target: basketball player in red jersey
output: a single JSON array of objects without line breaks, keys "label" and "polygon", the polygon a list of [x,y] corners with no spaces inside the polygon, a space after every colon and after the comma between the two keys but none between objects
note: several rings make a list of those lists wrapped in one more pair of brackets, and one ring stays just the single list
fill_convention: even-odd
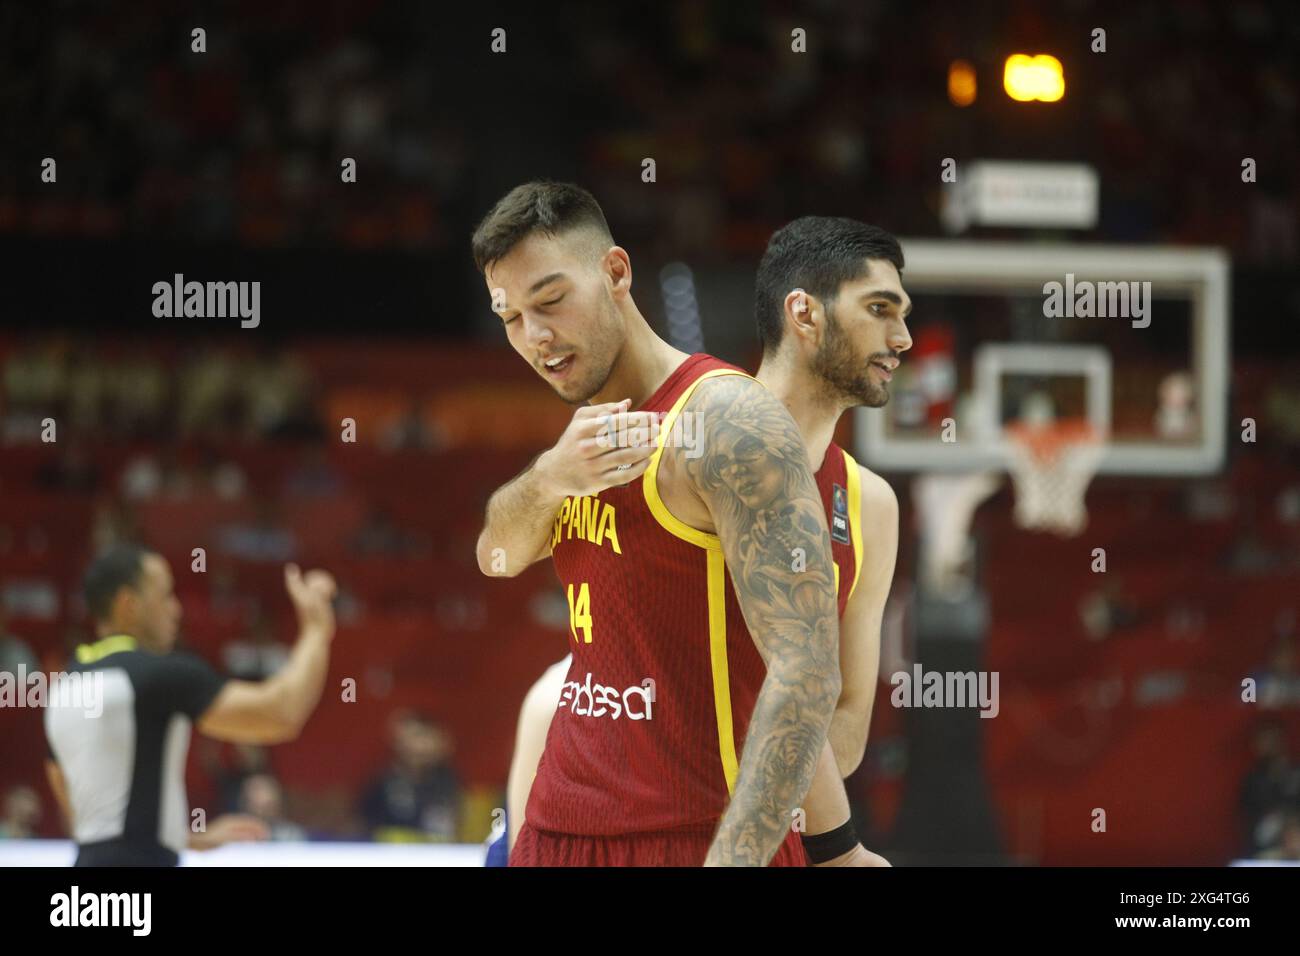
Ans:
[{"label": "basketball player in red jersey", "polygon": [[[892,489],[883,479],[861,466],[831,440],[841,413],[855,406],[882,407],[889,399],[888,385],[903,353],[912,346],[905,320],[913,307],[899,277],[905,261],[898,241],[886,231],[845,217],[803,217],[780,229],[769,242],[756,278],[755,312],[763,356],[757,377],[787,408],[800,429],[828,515],[838,583],[842,691],[828,732],[839,777],[847,777],[862,762],[878,678],[881,621],[894,569],[898,539],[898,503]],[[847,822],[847,805],[820,806],[819,800],[839,797],[834,788],[821,786],[821,775],[808,798],[810,843],[832,853],[857,844]],[[856,848],[851,857],[868,865],[884,863],[880,858]],[[822,836],[823,820],[833,828]]]},{"label": "basketball player in red jersey", "polygon": [[[550,553],[569,602],[573,658],[510,862],[517,865],[802,865],[805,856],[791,821],[813,782],[840,689],[834,568],[825,513],[797,427],[784,407],[743,371],[706,355],[681,353],[655,335],[631,299],[631,267],[590,194],[569,184],[531,183],[514,189],[495,206],[474,233],[473,252],[513,348],[567,401],[581,405],[558,443],[492,496],[477,550],[483,572],[512,575]],[[607,443],[610,416],[619,413],[620,441]],[[642,445],[621,440],[641,430]]]}]

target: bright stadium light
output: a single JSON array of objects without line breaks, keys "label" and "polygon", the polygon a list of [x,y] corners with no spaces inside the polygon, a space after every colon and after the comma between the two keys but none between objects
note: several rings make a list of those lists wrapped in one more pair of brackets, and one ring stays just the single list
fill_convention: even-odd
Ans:
[{"label": "bright stadium light", "polygon": [[1034,101],[1047,102],[1059,101],[1063,97],[1065,86],[1062,65],[1058,59],[1048,54],[1028,55],[1015,53],[1006,60],[1004,72],[1004,88],[1012,99],[1022,102]]},{"label": "bright stadium light", "polygon": [[977,82],[975,70],[969,62],[964,60],[956,60],[950,64],[948,76],[948,93],[950,101],[956,106],[963,107],[969,106],[975,101],[977,92]]}]

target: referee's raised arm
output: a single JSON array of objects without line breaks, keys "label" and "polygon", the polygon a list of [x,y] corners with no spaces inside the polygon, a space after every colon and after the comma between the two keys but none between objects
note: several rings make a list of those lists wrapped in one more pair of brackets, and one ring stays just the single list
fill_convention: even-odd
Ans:
[{"label": "referee's raised arm", "polygon": [[285,568],[285,584],[298,616],[299,636],[287,664],[273,676],[260,682],[229,680],[199,719],[198,728],[204,735],[230,742],[264,744],[280,743],[296,739],[319,700],[328,669],[329,649],[335,629],[332,601],[336,587],[333,577],[323,571],[310,571],[305,577],[295,564]]}]

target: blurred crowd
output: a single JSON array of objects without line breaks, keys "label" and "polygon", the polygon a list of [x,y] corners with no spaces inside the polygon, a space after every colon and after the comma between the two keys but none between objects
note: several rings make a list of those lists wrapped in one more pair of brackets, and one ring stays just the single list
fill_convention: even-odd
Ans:
[{"label": "blurred crowd", "polygon": [[[310,373],[293,352],[264,346],[257,352],[243,354],[208,344],[193,346],[175,357],[164,356],[155,345],[133,348],[116,340],[71,339],[59,336],[41,336],[23,342],[7,355],[3,364],[3,431],[0,442],[8,444],[39,440],[42,420],[51,416],[76,435],[106,439],[181,440],[200,435],[217,440],[228,438],[314,438],[322,433],[312,404],[315,397]],[[93,481],[85,469],[91,465],[73,453],[66,472],[52,473],[48,479],[53,483]]]},{"label": "blurred crowd", "polygon": [[[627,243],[700,259],[755,255],[773,229],[797,214],[833,211],[886,223],[899,235],[933,235],[939,230],[940,158],[1083,159],[1101,170],[1103,196],[1099,240],[1223,244],[1243,262],[1286,262],[1297,256],[1298,13],[1290,3],[1190,1],[1156,7],[1079,2],[1050,8],[827,2],[793,16],[779,4],[709,5],[680,0],[647,13],[637,5],[561,4],[543,16],[506,18],[507,52],[491,60],[487,27],[455,23],[437,4],[214,5],[200,19],[161,1],[112,9],[58,4],[7,8],[0,33],[10,44],[0,95],[12,138],[31,147],[0,156],[0,234],[176,238],[267,246],[318,244],[462,250],[464,238],[501,182],[562,171],[595,191]],[[1057,106],[1012,105],[1000,88],[1001,61],[1016,50],[1055,51],[1067,68],[1067,97]],[[976,62],[981,83],[975,105],[958,109],[944,95],[948,64],[959,58]],[[50,155],[63,164],[58,189],[41,185],[32,157]],[[357,159],[359,189],[338,189],[341,156]],[[645,156],[659,164],[652,204],[639,175]],[[1241,162],[1257,161],[1258,181],[1242,192]],[[207,53],[190,53],[190,30],[207,30]],[[1091,30],[1107,29],[1107,52],[1090,52]],[[791,53],[791,30],[806,30],[807,53]],[[510,122],[510,149],[492,126]]]},{"label": "blurred crowd", "polygon": [[408,709],[395,714],[389,723],[389,762],[356,794],[346,794],[340,804],[331,794],[295,793],[290,802],[275,774],[270,750],[252,745],[221,745],[204,741],[204,767],[217,786],[220,813],[253,814],[267,825],[272,840],[338,839],[345,838],[393,842],[451,842],[461,838],[461,784],[449,760],[455,748],[451,736],[429,714]]},{"label": "blurred crowd", "polygon": [[1279,724],[1268,721],[1260,724],[1252,740],[1254,761],[1241,786],[1239,807],[1241,816],[1244,853],[1248,858],[1300,862],[1300,763],[1288,749],[1286,734]]},{"label": "blurred crowd", "polygon": [[1278,622],[1278,634],[1267,664],[1253,675],[1257,706],[1264,712],[1256,723],[1251,743],[1253,763],[1241,786],[1239,801],[1245,855],[1258,859],[1300,861],[1300,759],[1290,746],[1285,725],[1276,720],[1277,712],[1294,711],[1300,707],[1300,671],[1297,667],[1295,619],[1293,615]]}]

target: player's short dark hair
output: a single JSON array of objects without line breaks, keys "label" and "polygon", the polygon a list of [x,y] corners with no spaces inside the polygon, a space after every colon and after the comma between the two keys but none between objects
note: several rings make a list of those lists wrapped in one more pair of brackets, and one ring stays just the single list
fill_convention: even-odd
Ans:
[{"label": "player's short dark hair", "polygon": [[135,544],[119,544],[111,547],[100,554],[93,560],[86,572],[83,581],[83,595],[89,612],[94,622],[102,622],[109,617],[114,599],[123,587],[135,588],[139,586],[143,571],[144,558],[151,552]]},{"label": "player's short dark hair", "polygon": [[534,181],[515,187],[496,203],[475,229],[471,242],[473,258],[480,273],[492,264],[504,257],[519,243],[534,233],[556,236],[581,228],[591,229],[609,245],[613,245],[613,239],[602,210],[590,192],[574,184],[549,181]]},{"label": "player's short dark hair", "polygon": [[898,240],[884,229],[844,217],[805,216],[789,223],[771,237],[760,263],[756,281],[755,313],[759,338],[765,354],[774,353],[782,341],[784,329],[784,299],[792,289],[799,288],[829,305],[833,303],[843,283],[860,278],[868,272],[867,259],[891,261],[901,273],[904,265],[904,256]]}]

